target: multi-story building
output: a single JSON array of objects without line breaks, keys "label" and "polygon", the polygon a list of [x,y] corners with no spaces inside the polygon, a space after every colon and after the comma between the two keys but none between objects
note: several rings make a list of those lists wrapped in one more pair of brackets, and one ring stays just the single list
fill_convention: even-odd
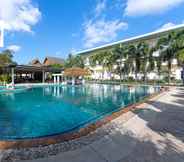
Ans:
[{"label": "multi-story building", "polygon": [[[90,60],[89,58],[93,55],[97,53],[103,52],[107,50],[112,50],[114,47],[119,45],[120,46],[128,44],[136,44],[140,42],[144,42],[148,44],[151,47],[155,46],[159,38],[163,36],[168,34],[170,32],[174,31],[183,30],[184,28],[184,24],[166,29],[153,32],[123,40],[101,46],[95,48],[89,49],[75,53],[76,55],[80,55],[81,56],[85,59],[85,65],[86,67],[91,69],[93,72],[91,77],[94,79],[108,79],[112,78],[112,74],[115,79],[120,79],[120,76],[117,74],[110,72],[102,66],[97,64],[96,66],[91,66],[90,64]],[[181,79],[181,72],[182,68],[178,66],[177,60],[175,59],[173,59],[172,64],[171,77],[172,77],[178,80]],[[163,75],[159,76],[158,75],[156,71],[157,70],[154,70],[147,75],[148,79],[153,80],[157,79],[161,79],[164,77]],[[167,62],[163,62],[162,64],[163,68],[167,66]],[[159,55],[159,51],[155,51],[153,55]],[[130,73],[129,76],[135,78],[135,74]],[[144,75],[140,73],[138,76],[140,78]],[[114,64],[113,68],[116,69],[117,64]],[[122,63],[122,67],[123,65],[123,61],[121,61]]]}]

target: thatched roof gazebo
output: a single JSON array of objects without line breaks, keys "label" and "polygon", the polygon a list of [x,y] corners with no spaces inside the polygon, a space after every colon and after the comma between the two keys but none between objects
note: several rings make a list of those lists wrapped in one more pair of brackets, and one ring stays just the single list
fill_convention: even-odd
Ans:
[{"label": "thatched roof gazebo", "polygon": [[64,76],[73,77],[78,77],[83,76],[81,77],[85,76],[90,75],[90,74],[89,70],[76,67],[72,67],[74,68],[69,68],[64,70]]},{"label": "thatched roof gazebo", "polygon": [[[64,70],[64,76],[67,77],[68,77],[72,80],[67,80],[67,84],[71,84],[74,85],[79,84],[83,84],[85,83],[84,76],[90,75],[90,71],[89,70],[76,67],[72,67],[74,68],[69,68]],[[82,78],[79,78],[80,77]]]}]

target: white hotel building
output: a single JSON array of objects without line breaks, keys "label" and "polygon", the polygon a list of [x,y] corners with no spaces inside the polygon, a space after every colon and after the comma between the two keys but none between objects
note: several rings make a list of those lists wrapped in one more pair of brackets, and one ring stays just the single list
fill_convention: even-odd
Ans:
[{"label": "white hotel building", "polygon": [[[122,40],[112,43],[101,46],[94,48],[81,51],[80,51],[74,54],[77,55],[79,55],[85,58],[85,66],[93,71],[92,75],[92,79],[102,79],[107,80],[111,78],[111,76],[112,76],[117,79],[120,79],[120,76],[116,74],[112,74],[109,72],[103,69],[104,68],[100,65],[98,65],[94,67],[90,66],[89,59],[90,56],[98,52],[104,51],[105,50],[109,50],[113,48],[114,46],[127,44],[132,43],[137,43],[143,41],[147,43],[151,46],[154,46],[159,38],[167,34],[172,31],[184,30],[184,24],[181,25],[177,25],[177,26],[162,30],[157,31],[134,37],[127,39]],[[178,66],[177,60],[175,59],[174,58],[172,65],[173,66],[172,71],[171,77],[173,77],[178,80],[182,79],[181,78],[181,72],[182,68]],[[159,78],[156,72],[152,72],[148,74],[148,79],[152,80],[153,79],[159,79]],[[167,66],[167,62],[163,62],[162,65],[163,66]],[[158,51],[153,54],[155,55],[159,55],[159,51]],[[134,77],[136,76],[133,74],[129,74],[129,76]],[[138,77],[142,78],[142,74],[139,74]],[[163,77],[162,75],[160,79],[164,78]],[[114,68],[116,68],[115,66],[114,64]]]}]

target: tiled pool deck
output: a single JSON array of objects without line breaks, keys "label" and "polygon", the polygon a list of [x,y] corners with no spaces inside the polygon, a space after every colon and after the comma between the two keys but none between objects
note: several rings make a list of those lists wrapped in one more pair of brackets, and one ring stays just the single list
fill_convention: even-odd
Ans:
[{"label": "tiled pool deck", "polygon": [[164,162],[184,162],[184,93],[184,89],[180,88],[174,88],[170,91],[162,94],[151,100],[146,104],[139,105],[140,108],[144,107],[147,109],[139,109],[122,114],[96,130],[92,133],[88,135],[68,142],[64,142],[62,144],[54,144],[50,146],[20,149],[15,150],[9,149],[1,151],[0,161],[8,161],[28,159],[43,158],[38,160],[30,160],[30,162],[81,162],[103,162],[107,161],[112,162],[151,162],[155,161]]}]

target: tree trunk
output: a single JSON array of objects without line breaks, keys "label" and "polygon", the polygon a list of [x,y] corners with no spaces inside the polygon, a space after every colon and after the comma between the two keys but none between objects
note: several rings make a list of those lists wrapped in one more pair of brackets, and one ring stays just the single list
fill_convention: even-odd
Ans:
[{"label": "tree trunk", "polygon": [[135,72],[135,77],[136,83],[138,80],[138,74],[136,70]]},{"label": "tree trunk", "polygon": [[120,69],[120,83],[122,79],[122,73]]},{"label": "tree trunk", "polygon": [[145,70],[144,75],[144,83],[147,83],[147,72]]},{"label": "tree trunk", "polygon": [[172,83],[171,82],[171,75],[170,77],[171,73],[171,67],[172,69],[171,65],[172,67],[171,63],[172,64],[169,60],[168,67],[168,84]]},{"label": "tree trunk", "polygon": [[160,83],[160,78],[161,74],[159,70],[158,72],[158,83]]},{"label": "tree trunk", "polygon": [[170,84],[171,80],[170,73],[171,75],[171,70],[169,68],[168,75],[168,84]]}]

